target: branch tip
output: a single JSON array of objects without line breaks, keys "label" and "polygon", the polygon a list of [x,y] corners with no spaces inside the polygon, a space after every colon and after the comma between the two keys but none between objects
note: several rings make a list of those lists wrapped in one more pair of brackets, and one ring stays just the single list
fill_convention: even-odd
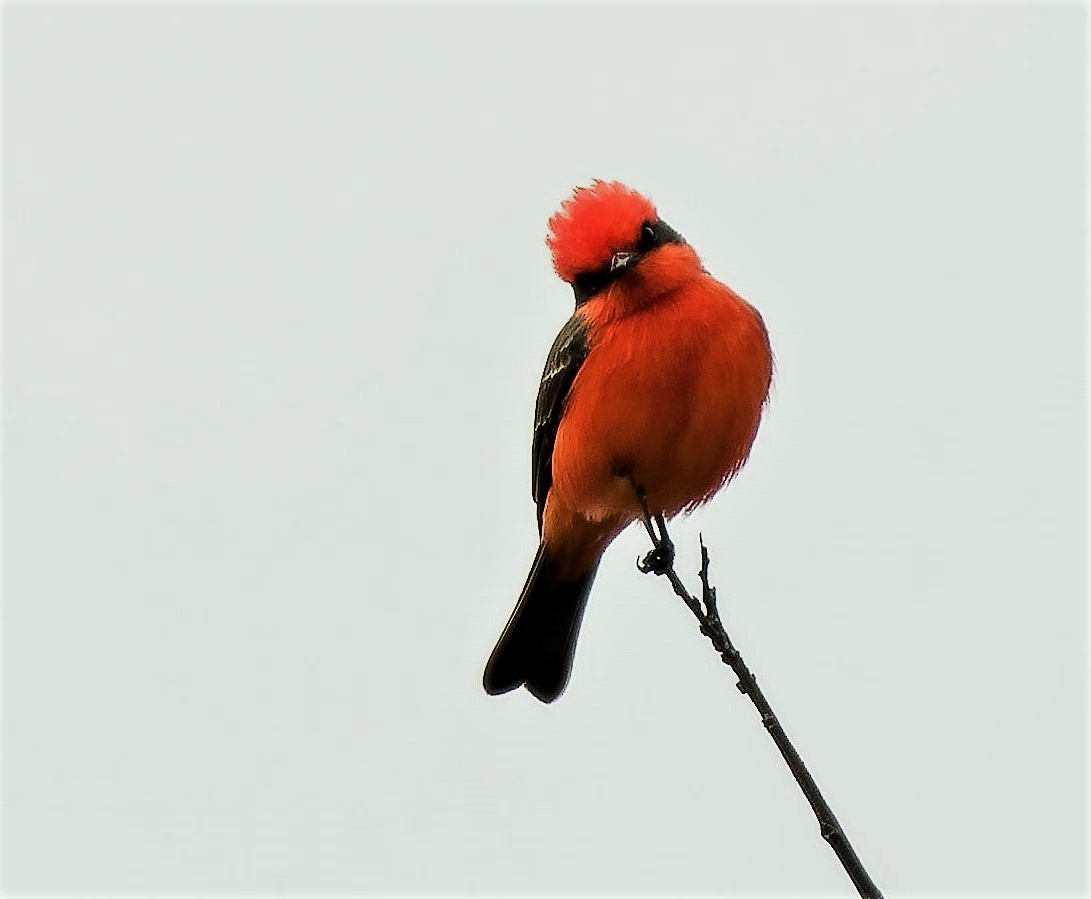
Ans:
[{"label": "branch tip", "polygon": [[644,526],[653,544],[653,551],[637,562],[638,569],[645,573],[667,576],[673,590],[697,619],[700,632],[708,638],[724,663],[730,667],[738,679],[736,685],[739,691],[748,696],[761,716],[762,723],[773,740],[809,803],[820,826],[821,836],[832,848],[860,895],[866,899],[882,899],[882,894],[871,879],[797,752],[791,743],[752,674],[724,628],[718,612],[716,590],[709,582],[710,556],[702,534],[698,534],[701,556],[700,578],[704,605],[688,591],[674,569],[674,547],[668,535],[662,513],[655,514],[658,535],[652,525],[644,489],[630,477],[642,512]]}]

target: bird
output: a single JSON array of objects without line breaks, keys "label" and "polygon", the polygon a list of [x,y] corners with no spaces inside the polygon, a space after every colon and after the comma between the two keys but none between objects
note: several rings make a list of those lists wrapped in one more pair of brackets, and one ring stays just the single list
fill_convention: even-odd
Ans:
[{"label": "bird", "polygon": [[[523,687],[544,704],[557,700],[568,684],[588,596],[604,551],[626,526],[641,520],[656,543],[641,569],[662,572],[674,557],[664,522],[705,504],[736,475],[748,458],[770,393],[774,364],[768,331],[758,310],[707,271],[693,247],[660,217],[652,200],[620,182],[599,180],[576,188],[549,219],[546,240],[556,274],[573,289],[575,309],[550,348],[537,393],[531,445],[531,495],[536,505],[539,545],[523,589],[487,663],[482,680],[486,694],[497,695]],[[650,526],[649,517],[659,522],[661,541]]]}]

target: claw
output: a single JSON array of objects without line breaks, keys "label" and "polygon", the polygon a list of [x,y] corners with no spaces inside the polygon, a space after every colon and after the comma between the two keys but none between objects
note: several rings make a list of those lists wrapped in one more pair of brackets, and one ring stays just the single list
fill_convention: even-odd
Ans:
[{"label": "claw", "polygon": [[668,540],[661,540],[655,546],[642,560],[638,560],[637,567],[643,573],[653,573],[657,575],[663,575],[672,568],[675,555],[675,549],[673,543]]}]

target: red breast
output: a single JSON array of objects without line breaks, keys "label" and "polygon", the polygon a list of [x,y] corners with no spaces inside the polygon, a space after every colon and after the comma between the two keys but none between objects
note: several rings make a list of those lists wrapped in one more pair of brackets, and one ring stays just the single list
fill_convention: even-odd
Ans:
[{"label": "red breast", "polygon": [[553,488],[559,502],[596,521],[620,515],[629,521],[639,515],[628,474],[646,489],[651,510],[673,515],[707,501],[738,471],[751,451],[773,372],[768,335],[758,312],[727,287],[704,272],[694,251],[685,244],[661,248],[580,309],[589,322],[589,353],[573,383],[558,430],[553,455]]}]

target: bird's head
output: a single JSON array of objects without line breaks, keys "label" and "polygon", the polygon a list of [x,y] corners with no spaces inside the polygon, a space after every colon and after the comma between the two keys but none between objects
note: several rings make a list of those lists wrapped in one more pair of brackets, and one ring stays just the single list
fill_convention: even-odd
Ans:
[{"label": "bird's head", "polygon": [[643,282],[644,291],[658,292],[668,289],[682,269],[700,270],[699,261],[680,234],[660,219],[656,208],[650,200],[620,182],[595,180],[590,187],[578,187],[550,219],[546,242],[551,252],[555,271],[565,281],[573,286],[578,306],[623,278]]}]

